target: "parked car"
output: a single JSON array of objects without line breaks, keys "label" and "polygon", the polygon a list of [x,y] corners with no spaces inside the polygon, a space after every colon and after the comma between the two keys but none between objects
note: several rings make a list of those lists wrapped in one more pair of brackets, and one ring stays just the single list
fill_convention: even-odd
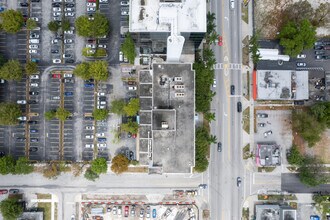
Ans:
[{"label": "parked car", "polygon": [[25,2],[26,3],[20,3],[20,6],[23,7],[28,7],[29,4]]},{"label": "parked car", "polygon": [[30,142],[38,142],[38,138],[30,138]]},{"label": "parked car", "polygon": [[117,215],[117,206],[114,206],[112,209],[113,215]]},{"label": "parked car", "polygon": [[96,128],[93,126],[85,126],[85,129],[88,130],[94,130]]},{"label": "parked car", "polygon": [[106,142],[107,139],[103,137],[98,137],[97,140],[99,142]]},{"label": "parked car", "polygon": [[156,209],[153,209],[152,212],[152,217],[155,218],[157,217],[157,213]]},{"label": "parked car", "polygon": [[305,67],[307,64],[304,62],[298,62],[296,63],[297,67]]},{"label": "parked car", "polygon": [[265,132],[264,133],[264,137],[267,137],[272,134],[272,131],[270,130]]},{"label": "parked car", "polygon": [[264,113],[258,113],[257,116],[259,118],[268,118],[268,114]]},{"label": "parked car", "polygon": [[30,147],[29,150],[31,152],[37,152],[38,150],[38,148],[36,147]]},{"label": "parked car", "polygon": [[38,122],[36,121],[28,121],[28,124],[38,124]]},{"label": "parked car", "polygon": [[208,188],[207,187],[207,184],[201,184],[200,183],[199,188],[204,189]]},{"label": "parked car", "polygon": [[258,123],[258,127],[265,127],[266,124],[264,123]]},{"label": "parked car", "polygon": [[73,43],[73,40],[71,39],[65,39],[64,42],[64,44],[69,44]]},{"label": "parked car", "polygon": [[29,50],[29,53],[32,54],[36,54],[37,52],[37,50]]},{"label": "parked car", "polygon": [[30,79],[39,79],[39,75],[30,75]]},{"label": "parked car", "polygon": [[64,14],[66,15],[64,16],[68,17],[72,17],[76,14],[72,12],[68,12]]},{"label": "parked car", "polygon": [[19,193],[19,189],[10,189],[9,192],[9,194],[18,194]]},{"label": "parked car", "polygon": [[233,85],[231,85],[230,89],[230,93],[231,95],[235,95],[235,86]]},{"label": "parked car", "polygon": [[36,91],[30,91],[29,94],[32,95],[38,95],[40,93]]},{"label": "parked car", "polygon": [[38,133],[38,130],[36,129],[30,129],[30,133]]},{"label": "parked car", "polygon": [[85,148],[93,148],[95,146],[92,144],[85,144]]},{"label": "parked car", "polygon": [[26,104],[27,103],[26,100],[17,100],[17,104]]},{"label": "parked car", "polygon": [[216,88],[214,87],[216,87],[216,82],[217,84],[216,79],[213,79],[213,83],[212,87]]},{"label": "parked car", "polygon": [[37,45],[29,45],[29,49],[38,49],[40,47]]},{"label": "parked car", "polygon": [[17,118],[18,120],[25,121],[27,120],[27,117],[25,116],[21,116]]},{"label": "parked car", "polygon": [[73,92],[64,92],[64,96],[67,97],[72,97],[73,96]]},{"label": "parked car", "polygon": [[129,2],[127,1],[121,1],[121,5],[124,6],[128,6],[129,4]]},{"label": "parked car", "polygon": [[97,143],[97,147],[100,148],[106,148],[107,146],[107,144],[105,143]]},{"label": "parked car", "polygon": [[298,54],[297,57],[298,59],[302,59],[306,58],[306,54]]},{"label": "parked car", "polygon": [[89,139],[93,139],[94,137],[94,135],[89,134],[84,136],[86,137],[84,138]]},{"label": "parked car", "polygon": [[63,54],[63,58],[72,58],[72,54]]},{"label": "parked car", "polygon": [[64,8],[64,11],[67,12],[73,12],[74,10],[74,8],[69,8],[71,7],[67,8]]},{"label": "parked car", "polygon": [[94,88],[94,84],[90,83],[88,83],[84,85],[86,89],[87,88]]},{"label": "parked car", "polygon": [[64,83],[74,83],[74,80],[72,79],[65,78],[64,81]]},{"label": "parked car", "polygon": [[61,59],[54,59],[52,60],[54,64],[58,64],[61,63]]},{"label": "parked car", "polygon": [[87,7],[96,7],[96,3],[91,2],[87,2]]},{"label": "parked car", "polygon": [[124,217],[126,217],[127,218],[129,214],[129,206],[125,206],[124,213]]},{"label": "parked car", "polygon": [[61,74],[52,74],[52,78],[59,79],[61,79]]},{"label": "parked car", "polygon": [[8,193],[8,190],[4,189],[0,189],[0,195],[3,195]]},{"label": "parked car", "polygon": [[37,83],[30,83],[30,87],[38,87],[40,85]]},{"label": "parked car", "polygon": [[88,7],[87,10],[87,12],[95,12],[96,10],[96,8],[94,7]]},{"label": "parked car", "polygon": [[218,36],[218,46],[222,46],[223,44],[223,40],[222,36]]},{"label": "parked car", "polygon": [[321,55],[325,54],[325,51],[315,51],[315,55]]}]

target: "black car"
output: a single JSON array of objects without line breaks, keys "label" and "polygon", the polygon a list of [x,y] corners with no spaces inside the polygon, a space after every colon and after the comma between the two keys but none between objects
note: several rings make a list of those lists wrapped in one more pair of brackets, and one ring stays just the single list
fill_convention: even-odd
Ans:
[{"label": "black car", "polygon": [[65,60],[65,63],[72,63],[76,62],[72,59],[69,59]]},{"label": "black car", "polygon": [[5,156],[5,152],[4,151],[0,151],[0,157],[1,157]]},{"label": "black car", "polygon": [[31,2],[40,2],[40,0],[31,0]]},{"label": "black car", "polygon": [[73,79],[69,79],[65,78],[64,81],[64,83],[74,83],[74,80]]},{"label": "black car", "polygon": [[314,49],[317,50],[323,50],[323,46],[314,46]]},{"label": "black car", "polygon": [[19,125],[23,125],[26,124],[26,121],[19,121]]},{"label": "black car", "polygon": [[38,122],[36,121],[28,121],[28,124],[38,124]]},{"label": "black car", "polygon": [[51,53],[55,54],[59,53],[59,50],[51,50]]},{"label": "black car", "polygon": [[38,148],[36,147],[30,147],[29,150],[30,152],[34,152],[38,151]]},{"label": "black car", "polygon": [[87,120],[94,120],[94,117],[90,116],[85,116],[84,119]]},{"label": "black car", "polygon": [[98,97],[98,100],[101,101],[106,101],[106,97],[102,96],[103,97]]},{"label": "black car", "polygon": [[106,142],[107,139],[106,138],[102,138],[101,137],[97,138],[97,141],[100,142]]},{"label": "black car", "polygon": [[40,93],[35,91],[30,91],[29,94],[32,95],[38,95]]},{"label": "black car", "polygon": [[240,187],[241,185],[242,180],[241,179],[240,177],[237,177],[237,187]]},{"label": "black car", "polygon": [[264,123],[258,123],[258,127],[265,127],[266,124]]},{"label": "black car", "polygon": [[85,80],[85,83],[94,83],[94,79],[87,79],[89,80]]},{"label": "black car", "polygon": [[61,5],[61,3],[52,3],[52,6],[55,7],[60,7]]},{"label": "black car", "polygon": [[218,142],[218,146],[217,150],[218,152],[222,152],[222,143],[220,142]]},{"label": "black car", "polygon": [[23,7],[28,7],[29,4],[27,3],[20,3],[20,6]]},{"label": "black car", "polygon": [[31,137],[30,142],[38,142],[38,138],[32,138]]},{"label": "black car", "polygon": [[19,189],[10,189],[9,192],[9,194],[18,194],[19,193]]},{"label": "black car", "polygon": [[230,94],[233,95],[235,94],[235,86],[233,85],[231,85],[230,90]]},{"label": "black car", "polygon": [[27,103],[30,104],[37,104],[37,101],[35,100],[28,100]]},{"label": "black car", "polygon": [[237,102],[237,110],[239,113],[242,112],[242,104],[239,100],[239,102]]},{"label": "black car", "polygon": [[65,6],[68,7],[74,7],[74,4],[70,3],[66,3]]}]

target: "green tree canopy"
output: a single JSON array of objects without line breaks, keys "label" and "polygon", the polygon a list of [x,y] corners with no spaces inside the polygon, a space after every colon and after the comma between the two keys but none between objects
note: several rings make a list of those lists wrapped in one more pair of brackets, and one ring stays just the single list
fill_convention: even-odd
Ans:
[{"label": "green tree canopy", "polygon": [[284,48],[284,53],[291,56],[291,57],[295,57],[299,54],[305,49],[310,49],[313,47],[314,43],[316,40],[316,28],[312,26],[312,25],[309,20],[305,19],[304,18],[301,22],[297,23],[291,22],[293,21],[288,21],[282,28],[278,36],[280,40],[280,46],[281,44]]},{"label": "green tree canopy", "polygon": [[15,198],[7,198],[0,202],[0,211],[5,220],[16,220],[23,212],[23,207],[19,204],[17,199]]},{"label": "green tree canopy", "polygon": [[0,69],[7,61],[7,60],[1,53],[0,56]]},{"label": "green tree canopy", "polygon": [[129,162],[128,158],[122,154],[117,154],[112,160],[111,169],[114,173],[119,174],[120,174],[128,170]]},{"label": "green tree canopy", "polygon": [[98,174],[94,172],[89,168],[90,169],[87,169],[84,175],[84,176],[87,180],[94,181],[99,178],[99,175]]},{"label": "green tree canopy", "polygon": [[76,18],[75,22],[75,26],[77,30],[77,34],[84,37],[90,37],[91,35],[91,23],[88,19],[88,16],[84,15],[77,18]]},{"label": "green tree canopy", "polygon": [[260,58],[259,47],[258,38],[259,40],[259,34],[257,34],[253,35],[250,39],[249,44],[250,45],[249,47],[249,51],[252,55],[252,60],[254,64],[254,65],[258,65],[257,64]]},{"label": "green tree canopy", "polygon": [[14,125],[18,123],[18,119],[16,119],[22,115],[23,114],[19,105],[15,103],[0,103],[0,124],[3,125]]},{"label": "green tree canopy", "polygon": [[93,61],[95,62],[90,62],[89,68],[89,72],[93,77],[93,78],[97,80],[106,81],[108,77],[109,73],[108,72],[108,65],[106,61]]},{"label": "green tree canopy", "polygon": [[135,45],[133,39],[130,34],[131,33],[128,33],[125,38],[124,42],[121,47],[121,50],[123,53],[127,58],[132,65],[134,62],[135,56],[136,58]]},{"label": "green tree canopy", "polygon": [[289,164],[294,165],[295,165],[299,166],[303,164],[304,156],[300,153],[298,148],[296,147],[298,146],[293,145],[291,149],[290,148],[290,153],[287,158]]},{"label": "green tree canopy", "polygon": [[22,14],[20,11],[12,10],[14,9],[10,9],[5,11],[0,14],[1,21],[1,25],[3,30],[9,33],[16,33],[21,30],[22,27],[24,23],[24,19]]},{"label": "green tree canopy", "polygon": [[92,171],[97,174],[106,173],[107,171],[107,162],[105,158],[98,158],[94,159],[91,163],[91,168],[90,166],[91,171]]},{"label": "green tree canopy", "polygon": [[69,111],[63,108],[58,108],[56,111],[56,118],[62,121],[65,121],[71,114]]},{"label": "green tree canopy", "polygon": [[106,16],[98,12],[94,14],[94,20],[88,21],[92,23],[91,26],[91,36],[97,37],[101,37],[107,35],[109,31],[109,22]]},{"label": "green tree canopy", "polygon": [[74,74],[80,77],[85,80],[92,78],[92,76],[90,72],[89,71],[89,63],[85,62],[81,62],[83,63],[76,65],[76,67],[74,71]]},{"label": "green tree canopy", "polygon": [[121,130],[127,132],[131,132],[129,133],[135,134],[139,131],[138,130],[139,127],[137,122],[133,122],[132,120],[129,120],[127,123],[121,124]]},{"label": "green tree canopy", "polygon": [[109,111],[106,109],[94,109],[93,114],[94,119],[97,120],[104,120],[108,118]]},{"label": "green tree canopy", "polygon": [[31,75],[37,73],[38,71],[38,66],[36,62],[27,62],[25,66],[25,71],[27,75]]},{"label": "green tree canopy", "polygon": [[67,31],[70,30],[70,21],[67,19],[63,19],[61,23],[61,26],[63,31]]},{"label": "green tree canopy", "polygon": [[28,30],[32,30],[36,28],[37,26],[37,22],[34,20],[30,18],[26,21],[26,27]]},{"label": "green tree canopy", "polygon": [[124,109],[125,105],[126,105],[125,101],[120,99],[121,100],[114,100],[111,102],[111,106],[110,111],[112,113],[116,113],[114,114],[121,115],[125,113],[123,113]]},{"label": "green tree canopy", "polygon": [[60,26],[58,22],[56,21],[50,21],[47,26],[48,26],[48,29],[53,32],[57,32],[59,30]]},{"label": "green tree canopy", "polygon": [[28,174],[33,172],[33,165],[31,165],[30,161],[25,157],[19,157],[17,161],[16,160],[15,170],[15,174]]},{"label": "green tree canopy", "polygon": [[321,161],[315,158],[309,157],[305,157],[302,165],[300,166],[299,170],[299,174],[300,181],[304,184],[308,186],[316,186],[318,185],[327,183],[329,180],[329,176],[327,172],[327,168],[323,165]]},{"label": "green tree canopy", "polygon": [[23,70],[21,65],[18,60],[10,60],[4,64],[0,69],[0,78],[8,80],[14,80],[18,81],[22,79],[23,75]]},{"label": "green tree canopy", "polygon": [[12,173],[16,172],[15,171],[15,162],[14,158],[10,155],[7,155],[0,158],[0,174],[2,175],[6,175]]},{"label": "green tree canopy", "polygon": [[323,103],[318,103],[312,106],[311,106],[310,110],[312,114],[317,120],[319,122],[324,124],[328,127],[330,127],[330,102],[321,102]]},{"label": "green tree canopy", "polygon": [[203,127],[200,127],[196,129],[195,140],[195,148],[196,146],[195,155],[195,170],[198,172],[203,172],[207,169],[209,162],[208,164],[207,156],[209,151],[210,145],[213,141],[213,139],[210,135],[207,129]]},{"label": "green tree canopy", "polygon": [[46,119],[47,120],[51,120],[56,118],[56,110],[50,110],[44,113],[45,120]]},{"label": "green tree canopy", "polygon": [[138,98],[134,98],[129,101],[129,103],[125,106],[124,107],[124,111],[127,116],[133,116],[137,114],[140,109],[140,103]]}]

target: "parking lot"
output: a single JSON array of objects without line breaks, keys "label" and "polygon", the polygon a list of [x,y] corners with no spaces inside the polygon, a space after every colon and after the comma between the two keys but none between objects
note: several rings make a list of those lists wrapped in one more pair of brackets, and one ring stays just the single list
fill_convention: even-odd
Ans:
[{"label": "parking lot", "polygon": [[[267,142],[272,143],[276,143],[280,148],[282,152],[282,159],[281,164],[287,164],[286,155],[287,150],[291,148],[292,144],[292,138],[291,115],[291,110],[256,110],[256,124],[257,128],[255,135],[255,139],[256,143],[263,143]],[[258,117],[258,114],[266,114],[268,117]]]}]

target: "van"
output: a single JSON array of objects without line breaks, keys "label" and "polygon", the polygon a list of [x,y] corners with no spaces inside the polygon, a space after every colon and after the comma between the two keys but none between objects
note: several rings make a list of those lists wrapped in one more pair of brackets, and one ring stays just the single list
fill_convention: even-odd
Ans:
[{"label": "van", "polygon": [[123,52],[121,50],[119,53],[119,61],[122,62],[123,62]]},{"label": "van", "polygon": [[40,40],[39,42],[39,39],[31,39],[30,38],[29,43],[34,44],[39,44]]},{"label": "van", "polygon": [[232,11],[235,7],[235,1],[234,0],[230,0],[230,8]]}]

